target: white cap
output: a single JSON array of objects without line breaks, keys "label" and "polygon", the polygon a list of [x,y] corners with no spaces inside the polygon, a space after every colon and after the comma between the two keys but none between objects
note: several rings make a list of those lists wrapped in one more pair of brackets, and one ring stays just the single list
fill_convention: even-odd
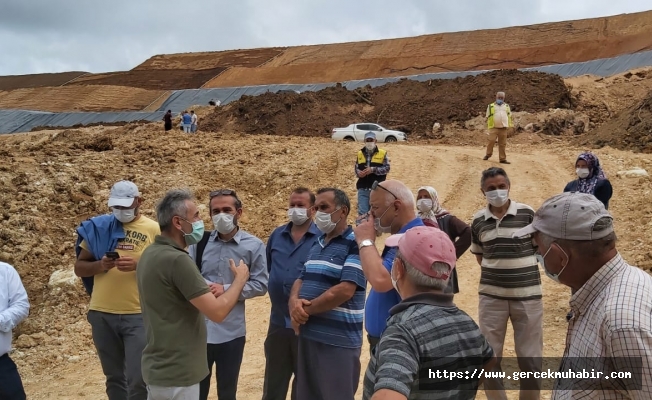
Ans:
[{"label": "white cap", "polygon": [[135,198],[140,196],[137,186],[134,183],[129,181],[124,180],[118,182],[114,184],[110,192],[110,196],[108,202],[109,207],[119,206],[126,207],[130,207],[133,203]]}]

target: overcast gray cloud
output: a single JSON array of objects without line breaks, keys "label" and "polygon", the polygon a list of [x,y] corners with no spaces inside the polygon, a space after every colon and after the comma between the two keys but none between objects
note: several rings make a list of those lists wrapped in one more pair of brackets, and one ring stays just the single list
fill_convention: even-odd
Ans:
[{"label": "overcast gray cloud", "polygon": [[131,69],[155,54],[344,42],[412,36],[434,33],[492,28],[595,17],[643,11],[652,8],[651,0],[632,0],[616,2],[609,0],[537,0],[502,2],[479,0],[436,1],[428,0],[243,0],[236,1],[214,0],[179,1],[165,0],[2,0],[0,18],[0,75],[74,71],[101,72]]}]

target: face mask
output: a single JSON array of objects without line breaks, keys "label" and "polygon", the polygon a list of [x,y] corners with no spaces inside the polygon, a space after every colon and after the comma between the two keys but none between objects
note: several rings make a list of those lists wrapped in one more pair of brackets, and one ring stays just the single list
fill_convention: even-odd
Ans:
[{"label": "face mask", "polygon": [[[319,211],[315,215],[315,223],[320,231],[327,234],[333,231],[337,224],[337,222],[333,222],[331,217],[332,213],[331,214]],[[336,209],[333,213],[339,210],[340,209]]]},{"label": "face mask", "polygon": [[508,198],[508,190],[494,190],[485,193],[487,199],[490,204],[495,207],[501,207],[507,202]]},{"label": "face mask", "polygon": [[502,100],[497,99],[496,102],[496,104],[501,105],[505,102]]},{"label": "face mask", "polygon": [[420,212],[424,213],[429,211],[433,208],[433,203],[431,199],[421,199],[417,201],[417,208]]},{"label": "face mask", "polygon": [[[545,262],[544,260],[546,256],[550,250],[552,246],[546,251],[546,252],[543,256],[539,254],[536,254],[536,256],[537,260],[544,270],[545,273],[547,277],[554,281],[560,284],[559,277],[564,270],[568,264],[568,261],[557,274],[552,274],[545,266]],[[565,255],[567,254],[559,247]]]},{"label": "face mask", "polygon": [[204,222],[201,220],[192,223],[192,233],[187,234],[181,230],[184,234],[184,238],[187,245],[191,245],[199,243],[203,237],[204,231]]},{"label": "face mask", "polygon": [[212,219],[215,228],[219,233],[223,234],[227,234],[233,231],[235,227],[234,222],[234,215],[229,214],[225,213],[219,213],[221,214],[214,215]]},{"label": "face mask", "polygon": [[378,234],[386,233],[390,233],[391,231],[391,223],[388,227],[383,227],[381,224],[381,220],[383,216],[388,212],[391,207],[391,205],[379,218],[375,218],[374,221],[374,225],[375,229]]},{"label": "face mask", "polygon": [[365,146],[368,151],[371,152],[375,149],[375,145],[376,146],[374,142],[369,142],[371,143],[366,143]]},{"label": "face mask", "polygon": [[576,171],[577,176],[582,179],[587,178],[590,172],[588,168],[577,168]]},{"label": "face mask", "polygon": [[395,268],[396,267],[392,266],[392,270],[390,272],[390,277],[392,285],[399,295],[400,295],[400,293],[397,285],[397,281],[394,277],[393,271]]},{"label": "face mask", "polygon": [[113,208],[113,215],[122,223],[128,223],[134,220],[136,215],[135,210],[136,209],[128,209],[122,210]]},{"label": "face mask", "polygon": [[303,208],[292,208],[288,210],[288,216],[291,222],[295,225],[303,225],[308,219],[307,213],[307,209]]}]

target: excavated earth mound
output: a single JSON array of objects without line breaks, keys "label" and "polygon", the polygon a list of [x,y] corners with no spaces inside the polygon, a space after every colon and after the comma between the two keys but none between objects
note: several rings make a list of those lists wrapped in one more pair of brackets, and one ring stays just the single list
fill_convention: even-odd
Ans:
[{"label": "excavated earth mound", "polygon": [[0,90],[12,90],[22,88],[30,88],[54,86],[60,86],[70,81],[87,73],[83,72],[74,71],[72,72],[36,74],[20,75],[0,76]]},{"label": "excavated earth mound", "polygon": [[626,150],[631,150],[637,152],[652,153],[652,90],[644,99],[634,106],[622,112],[615,118],[601,125],[590,137],[583,140],[582,144],[588,144],[600,147],[608,145],[615,148]]},{"label": "excavated earth mound", "polygon": [[514,70],[502,70],[450,80],[435,80],[424,82],[405,80],[375,88],[369,86],[351,91],[341,86],[331,87],[317,92],[291,93],[267,93],[257,96],[246,96],[215,111],[201,121],[202,130],[217,131],[228,127],[244,133],[310,136],[328,136],[333,128],[347,126],[352,123],[375,122],[391,129],[399,129],[417,136],[427,136],[436,121],[442,124],[461,123],[479,115],[484,115],[487,105],[494,100],[496,91],[506,91],[506,100],[514,111],[538,112],[554,108],[571,108],[570,93],[563,80],[557,75],[534,72],[522,72]]}]

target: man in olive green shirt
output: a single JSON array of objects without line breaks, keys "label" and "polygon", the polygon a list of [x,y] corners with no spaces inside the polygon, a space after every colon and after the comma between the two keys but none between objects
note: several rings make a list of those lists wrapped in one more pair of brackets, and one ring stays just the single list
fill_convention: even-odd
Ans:
[{"label": "man in olive green shirt", "polygon": [[137,270],[137,276],[141,307],[148,341],[142,355],[142,374],[148,390],[148,400],[196,400],[199,396],[199,382],[208,375],[206,347],[206,325],[202,313],[212,321],[222,322],[235,305],[243,288],[249,277],[248,267],[241,260],[238,266],[231,259],[231,269],[235,278],[232,285],[218,299],[214,296],[193,261],[185,250],[188,245],[197,243],[203,236],[203,223],[192,194],[183,190],[170,190],[157,207],[157,217],[162,234],[142,253]]}]

